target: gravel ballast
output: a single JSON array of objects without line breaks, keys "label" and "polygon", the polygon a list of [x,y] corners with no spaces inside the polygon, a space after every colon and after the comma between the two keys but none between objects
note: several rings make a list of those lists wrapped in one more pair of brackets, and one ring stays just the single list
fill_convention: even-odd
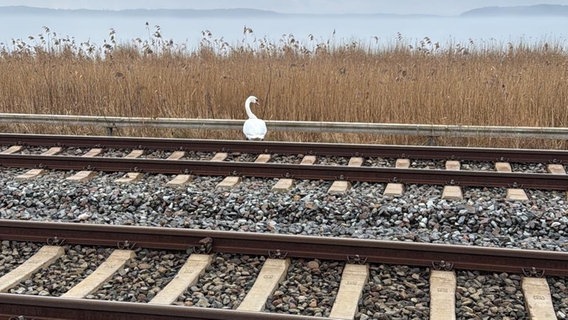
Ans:
[{"label": "gravel ballast", "polygon": [[145,175],[142,180],[131,184],[120,184],[113,182],[123,174],[99,174],[87,183],[76,183],[65,180],[69,172],[51,172],[34,180],[22,181],[12,179],[23,170],[9,170],[1,173],[0,178],[4,186],[0,192],[0,217],[7,219],[38,220],[172,227],[329,236],[409,241],[565,251],[568,249],[568,205],[565,192],[526,190],[529,201],[507,201],[505,188],[463,188],[464,200],[446,200],[441,198],[442,186],[408,185],[402,197],[382,196],[385,184],[357,183],[345,194],[333,195],[326,193],[331,185],[331,181],[297,181],[289,192],[273,192],[271,188],[277,179],[244,178],[241,184],[231,190],[215,189],[222,177],[195,177],[190,184],[182,187],[170,187],[165,185],[174,176],[166,175]]},{"label": "gravel ballast", "polygon": [[[293,188],[286,192],[275,192],[270,189],[278,179],[243,178],[242,183],[232,190],[215,189],[223,177],[195,177],[187,186],[173,187],[165,185],[174,175],[144,175],[141,180],[131,184],[115,183],[124,173],[98,174],[89,182],[77,183],[65,180],[72,172],[52,171],[34,180],[16,180],[15,176],[28,170],[8,169],[0,171],[0,218],[7,219],[150,226],[344,237],[561,251],[568,251],[568,204],[566,192],[526,190],[529,201],[508,201],[505,188],[463,188],[464,200],[445,200],[441,198],[443,186],[407,185],[401,197],[383,196],[385,184],[355,183],[346,194],[332,195],[327,193],[332,181],[296,181]],[[429,311],[428,269],[399,266],[370,265],[369,282],[365,288],[364,298],[360,303],[357,319],[374,319],[381,315],[385,319],[425,319]],[[316,261],[319,270],[309,266],[310,260],[293,259],[286,279],[267,304],[267,311],[328,316],[339,286],[343,263]],[[490,274],[458,271],[457,319],[493,319],[500,314],[502,319],[518,319],[528,317],[520,288],[520,276],[511,274]],[[245,257],[217,254],[210,269],[175,302],[180,305],[225,308],[236,308],[252,285],[265,257]],[[138,250],[135,258],[129,262],[124,270],[88,298],[125,301],[147,302],[172,278],[187,258],[187,253],[158,252]],[[9,292],[44,295],[60,295],[92,271],[110,252],[67,246],[63,259]],[[3,240],[0,276],[24,261],[39,248]],[[557,318],[567,319],[566,280],[562,278],[548,278]],[[46,281],[57,279],[64,265],[76,271],[76,275],[63,278],[54,286]],[[241,161],[245,156],[233,156],[230,160]]]}]

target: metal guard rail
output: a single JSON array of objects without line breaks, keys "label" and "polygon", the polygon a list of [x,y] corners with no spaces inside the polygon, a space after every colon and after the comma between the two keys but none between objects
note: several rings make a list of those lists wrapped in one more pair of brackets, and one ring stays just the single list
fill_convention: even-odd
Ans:
[{"label": "metal guard rail", "polygon": [[[568,140],[568,127],[524,127],[500,126],[450,125],[415,124],[378,123],[346,122],[296,121],[265,120],[269,130],[278,131],[310,132],[321,133],[348,133],[394,135],[407,135],[437,137],[478,137],[551,139]],[[25,123],[37,123],[55,125],[98,126],[107,128],[107,134],[112,135],[113,128],[136,127],[171,128],[196,129],[225,130],[240,130],[245,120],[225,119],[168,118],[122,117],[102,116],[62,115],[5,113],[0,113],[0,123],[4,124]]]}]

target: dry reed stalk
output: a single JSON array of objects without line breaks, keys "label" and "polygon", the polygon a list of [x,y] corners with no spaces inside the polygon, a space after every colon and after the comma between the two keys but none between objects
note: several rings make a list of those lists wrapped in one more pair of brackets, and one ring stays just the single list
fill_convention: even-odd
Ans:
[{"label": "dry reed stalk", "polygon": [[[128,46],[116,46],[105,59],[70,51],[29,53],[4,52],[0,58],[0,105],[2,112],[152,117],[218,118],[241,119],[245,117],[243,102],[248,95],[254,94],[265,99],[255,111],[261,118],[277,120],[344,121],[388,123],[462,124],[472,125],[568,127],[568,58],[562,49],[546,47],[528,48],[524,47],[473,52],[455,50],[437,51],[417,50],[398,46],[379,52],[374,52],[355,46],[329,48],[307,53],[300,48],[285,45],[272,51],[241,48],[224,55],[216,54],[211,48],[203,47],[194,52],[174,52],[163,50],[161,54],[150,54]],[[313,140],[388,143],[425,143],[426,138],[275,133],[268,135],[271,140]],[[242,138],[238,132],[195,132],[180,130],[123,129],[119,134],[162,135],[181,137]],[[446,144],[501,146],[520,145],[515,140],[469,139],[446,139],[439,140]],[[9,130],[44,131],[51,129],[40,126],[19,126]],[[65,128],[64,133],[86,133],[101,129]],[[544,142],[547,147],[566,148],[566,141]],[[543,147],[543,141],[523,142],[522,147]]]}]

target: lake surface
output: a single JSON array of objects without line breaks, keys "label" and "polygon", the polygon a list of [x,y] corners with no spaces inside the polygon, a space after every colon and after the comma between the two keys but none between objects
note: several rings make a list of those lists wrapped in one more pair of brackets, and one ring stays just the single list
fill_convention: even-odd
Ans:
[{"label": "lake surface", "polygon": [[[88,41],[100,45],[109,40],[110,28],[114,29],[117,42],[127,43],[137,38],[148,41],[159,25],[163,40],[173,39],[174,43],[187,45],[190,49],[198,46],[200,41],[204,38],[203,31],[211,31],[211,40],[220,39],[232,45],[243,43],[254,43],[254,39],[265,39],[275,44],[291,35],[304,44],[323,42],[329,41],[338,45],[355,41],[362,44],[379,47],[393,44],[402,39],[406,43],[415,44],[427,37],[443,46],[459,43],[464,44],[472,42],[479,47],[497,46],[504,47],[510,42],[531,44],[548,42],[559,44],[565,47],[568,36],[568,19],[560,17],[500,17],[482,18],[460,17],[417,17],[325,16],[293,16],[269,18],[183,18],[130,16],[118,17],[67,15],[59,16],[22,14],[24,15],[0,15],[0,42],[10,48],[13,39],[20,39],[28,43],[37,42],[37,34],[45,33],[43,26],[49,27],[51,33],[55,32],[57,37],[69,37],[79,43]],[[253,30],[253,33],[243,34],[245,26]],[[36,40],[27,39],[32,35]]]}]

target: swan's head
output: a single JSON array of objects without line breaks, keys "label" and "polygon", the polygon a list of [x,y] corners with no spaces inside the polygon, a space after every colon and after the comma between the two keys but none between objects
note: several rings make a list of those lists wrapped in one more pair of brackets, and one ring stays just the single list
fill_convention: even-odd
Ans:
[{"label": "swan's head", "polygon": [[259,105],[259,102],[257,97],[253,96],[249,96],[246,101],[247,104],[255,104]]}]

